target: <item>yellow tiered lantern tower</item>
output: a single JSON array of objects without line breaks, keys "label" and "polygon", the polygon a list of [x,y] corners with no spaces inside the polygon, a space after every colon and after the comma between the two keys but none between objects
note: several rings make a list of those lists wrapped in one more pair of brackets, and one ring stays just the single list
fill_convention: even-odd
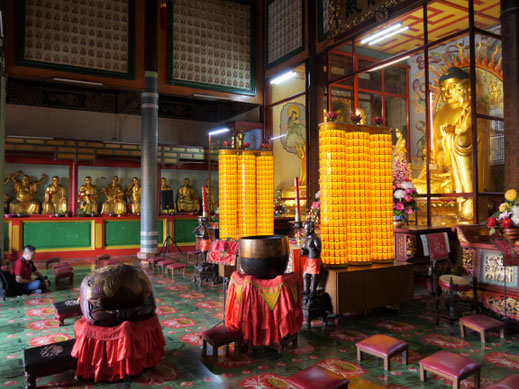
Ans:
[{"label": "yellow tiered lantern tower", "polygon": [[220,200],[219,211],[219,232],[221,240],[229,238],[237,240],[237,226],[238,188],[237,152],[234,150],[220,150],[219,155],[219,196]]},{"label": "yellow tiered lantern tower", "polygon": [[256,235],[256,159],[253,151],[241,151],[238,156],[238,181],[239,185],[238,204],[238,229],[240,237],[252,236]]},{"label": "yellow tiered lantern tower", "polygon": [[256,156],[256,174],[257,184],[256,188],[257,204],[256,210],[257,218],[257,235],[274,235],[274,211],[273,207],[274,201],[274,195],[273,156],[272,152],[262,151]]},{"label": "yellow tiered lantern tower", "polygon": [[388,129],[329,122],[320,125],[319,145],[321,198],[321,217],[322,261],[329,266],[369,265],[373,262],[393,262],[392,210],[392,186],[391,137]]}]

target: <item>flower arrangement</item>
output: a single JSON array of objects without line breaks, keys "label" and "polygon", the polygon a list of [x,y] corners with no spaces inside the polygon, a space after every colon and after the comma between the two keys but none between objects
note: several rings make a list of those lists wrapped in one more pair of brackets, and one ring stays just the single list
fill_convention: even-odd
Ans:
[{"label": "flower arrangement", "polygon": [[397,158],[393,172],[393,214],[395,219],[407,220],[414,210],[418,210],[416,201],[417,193],[416,189],[415,189],[410,177],[411,174],[409,166],[406,160],[401,158]]},{"label": "flower arrangement", "polygon": [[376,116],[378,117],[374,117],[373,121],[375,125],[379,126],[383,125],[385,121],[384,117],[380,117]]},{"label": "flower arrangement", "polygon": [[360,123],[362,119],[362,115],[358,114],[354,114],[350,116],[350,121],[355,124],[359,124]]},{"label": "flower arrangement", "polygon": [[488,218],[487,225],[490,229],[489,234],[491,235],[495,233],[496,229],[502,230],[517,227],[519,227],[519,197],[517,191],[513,189],[509,189],[505,194],[505,202],[500,205],[498,211]]},{"label": "flower arrangement", "polygon": [[248,149],[250,147],[250,143],[246,142],[244,143],[242,143],[242,148],[244,149]]},{"label": "flower arrangement", "polygon": [[305,217],[305,221],[313,221],[315,225],[319,224],[320,222],[320,190],[315,194],[314,198],[316,199],[312,202],[312,204],[310,208],[307,212]]},{"label": "flower arrangement", "polygon": [[223,144],[224,147],[227,148],[231,146],[231,141],[224,141]]},{"label": "flower arrangement", "polygon": [[338,113],[334,111],[330,111],[325,114],[325,121],[328,122],[334,122],[338,117]]},{"label": "flower arrangement", "polygon": [[283,203],[282,198],[282,194],[280,190],[278,190],[275,195],[274,202],[274,214],[277,218],[277,216],[282,216],[287,213],[287,210]]}]

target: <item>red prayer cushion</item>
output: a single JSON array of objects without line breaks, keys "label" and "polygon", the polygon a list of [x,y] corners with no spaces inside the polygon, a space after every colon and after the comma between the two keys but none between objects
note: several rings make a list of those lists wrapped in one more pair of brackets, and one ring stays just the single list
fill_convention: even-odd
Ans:
[{"label": "red prayer cushion", "polygon": [[181,263],[171,263],[173,264],[168,264],[166,267],[169,269],[176,269],[184,267],[186,267],[186,265]]},{"label": "red prayer cushion", "polygon": [[157,256],[159,257],[154,257],[149,259],[148,262],[153,263],[155,263],[165,260],[165,258],[161,256]]},{"label": "red prayer cushion", "polygon": [[54,275],[60,275],[72,273],[74,272],[72,267],[70,266],[66,266],[68,267],[61,267],[54,270]]},{"label": "red prayer cushion", "polygon": [[165,259],[159,262],[158,263],[159,266],[164,266],[166,265],[175,263],[175,261],[170,259]]},{"label": "red prayer cushion", "polygon": [[232,330],[227,329],[225,325],[221,325],[202,332],[202,337],[212,345],[218,347],[222,345],[228,344],[232,342],[239,341],[242,339],[242,335],[240,331]]},{"label": "red prayer cushion", "polygon": [[408,344],[408,343],[399,339],[384,335],[374,335],[355,344],[357,347],[361,347],[367,350],[373,351],[386,356],[396,353],[404,349]]},{"label": "red prayer cushion", "polygon": [[293,374],[287,378],[287,382],[293,387],[297,389],[331,389],[348,388],[349,381],[322,367],[315,365]]},{"label": "red prayer cushion", "polygon": [[481,363],[478,362],[449,351],[441,350],[432,355],[425,358],[419,361],[420,365],[438,372],[454,377],[459,377],[472,371],[481,366]]},{"label": "red prayer cushion", "polygon": [[460,318],[460,322],[469,324],[481,330],[487,330],[499,328],[503,327],[505,324],[498,320],[483,314],[475,314]]},{"label": "red prayer cushion", "polygon": [[511,375],[493,384],[488,386],[487,389],[512,389],[519,388],[519,374],[514,374],[516,375]]},{"label": "red prayer cushion", "polygon": [[62,262],[60,263],[55,263],[51,264],[51,266],[54,270],[61,267],[65,267],[70,266],[67,262]]}]

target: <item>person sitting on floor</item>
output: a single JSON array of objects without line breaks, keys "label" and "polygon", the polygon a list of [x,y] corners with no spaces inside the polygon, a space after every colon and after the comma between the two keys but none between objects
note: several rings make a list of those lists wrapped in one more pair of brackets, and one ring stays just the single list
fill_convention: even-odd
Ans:
[{"label": "person sitting on floor", "polygon": [[[27,294],[40,294],[47,290],[50,284],[46,277],[43,276],[37,269],[32,260],[35,255],[36,248],[31,245],[26,245],[23,250],[22,256],[14,262],[11,272],[14,275],[19,288],[20,293]],[[36,280],[32,280],[32,273],[38,278]]]}]

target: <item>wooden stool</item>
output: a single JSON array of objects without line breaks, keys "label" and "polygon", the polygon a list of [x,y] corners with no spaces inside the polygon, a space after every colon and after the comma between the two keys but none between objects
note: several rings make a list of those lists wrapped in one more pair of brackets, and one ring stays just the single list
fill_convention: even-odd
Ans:
[{"label": "wooden stool", "polygon": [[474,385],[476,389],[478,389],[480,385],[480,373],[481,363],[475,361],[455,353],[449,351],[441,350],[419,361],[420,369],[420,380],[424,382],[426,381],[426,372],[428,371],[453,381],[453,389],[459,389],[461,381],[474,373]]},{"label": "wooden stool", "polygon": [[157,265],[159,268],[161,273],[164,273],[165,271],[165,267],[168,265],[176,263],[177,262],[171,259],[163,259],[163,260],[158,262]]},{"label": "wooden stool", "polygon": [[185,273],[186,265],[181,263],[174,263],[166,265],[166,276],[168,272],[168,270],[171,270],[171,277],[173,280],[175,270],[179,270],[179,272],[182,271],[183,278],[184,276],[185,278]]},{"label": "wooden stool", "polygon": [[75,343],[75,339],[68,340],[47,345],[24,350],[24,365],[25,377],[28,388],[36,388],[36,378],[52,375],[76,368],[77,362],[76,358],[71,356],[72,349]]},{"label": "wooden stool", "polygon": [[207,344],[208,342],[212,347],[212,356],[216,359],[218,355],[218,348],[222,346],[226,346],[226,356],[229,356],[229,344],[234,342],[237,347],[242,340],[242,335],[240,331],[228,330],[225,325],[221,325],[205,331],[202,334],[203,345],[202,350],[202,354],[205,358],[206,354]]},{"label": "wooden stool", "polygon": [[59,263],[54,263],[50,265],[54,272],[57,268],[63,267],[67,267],[71,266],[67,263],[69,262],[57,262]]},{"label": "wooden stool", "polygon": [[60,283],[63,284],[66,279],[66,281],[65,286],[69,286],[71,287],[73,286],[74,276],[74,272],[72,267],[70,266],[66,266],[68,267],[61,267],[54,270],[54,280],[57,290]]},{"label": "wooden stool", "polygon": [[293,374],[287,378],[290,388],[299,389],[347,389],[348,387],[349,381],[330,371],[317,365],[314,365]]},{"label": "wooden stool", "polygon": [[357,343],[356,342],[357,352],[357,360],[362,362],[362,352],[384,359],[384,370],[389,371],[390,369],[390,358],[398,354],[402,353],[403,357],[403,364],[407,366],[408,360],[408,343],[399,339],[398,339],[384,335],[374,335]]},{"label": "wooden stool", "polygon": [[199,262],[198,261],[198,256],[201,255],[202,252],[199,250],[192,250],[187,252],[188,262],[193,256],[193,261]]},{"label": "wooden stool", "polygon": [[519,388],[519,374],[515,374],[506,377],[503,379],[488,386],[487,385],[487,389],[515,389]]},{"label": "wooden stool", "polygon": [[149,268],[154,268],[157,264],[159,262],[165,260],[165,257],[161,256],[157,256],[157,257],[150,258],[148,261],[148,264]]},{"label": "wooden stool", "polygon": [[475,314],[473,315],[467,316],[460,318],[459,322],[460,330],[460,334],[463,339],[465,336],[465,327],[466,327],[480,333],[481,341],[482,343],[486,343],[485,342],[486,331],[496,330],[500,330],[500,337],[504,339],[505,324],[503,322],[482,314]]},{"label": "wooden stool", "polygon": [[106,260],[110,259],[110,255],[106,254],[104,254],[96,256],[96,260],[95,267],[96,269],[99,268],[100,262]]},{"label": "wooden stool", "polygon": [[64,320],[67,318],[71,318],[75,317],[82,316],[82,312],[78,299],[72,299],[70,300],[53,303],[53,306],[55,310],[55,314],[54,318],[59,321],[59,325],[62,326],[64,325]]},{"label": "wooden stool", "polygon": [[112,265],[121,264],[121,261],[120,261],[116,259],[109,259],[107,260],[101,261],[101,267],[106,266]]},{"label": "wooden stool", "polygon": [[55,263],[59,263],[60,262],[60,258],[58,257],[53,257],[55,258],[51,258],[47,260],[46,261],[46,270],[48,271],[51,264]]}]

